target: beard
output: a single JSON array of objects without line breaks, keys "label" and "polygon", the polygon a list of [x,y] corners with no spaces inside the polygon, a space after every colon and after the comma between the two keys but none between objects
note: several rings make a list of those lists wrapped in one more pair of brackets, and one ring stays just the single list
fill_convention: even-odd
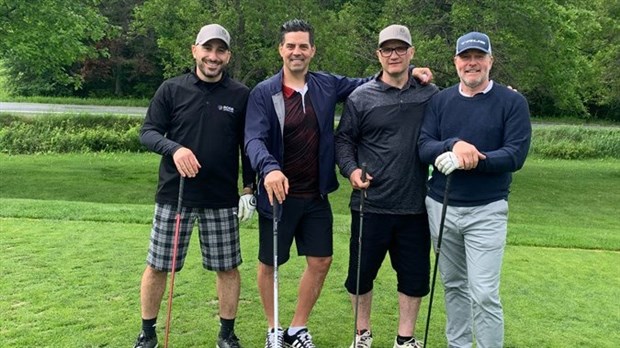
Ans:
[{"label": "beard", "polygon": [[466,86],[472,89],[474,89],[478,87],[483,83],[484,79],[483,77],[479,77],[481,78],[473,79],[464,79],[463,82]]},{"label": "beard", "polygon": [[471,89],[475,89],[480,86],[487,80],[488,80],[488,72],[487,74],[481,73],[480,76],[476,77],[477,78],[468,77],[466,73],[461,73],[459,77],[464,85]]},{"label": "beard", "polygon": [[[221,61],[209,61],[204,59],[199,61],[198,62],[197,67],[202,74],[204,76],[209,79],[217,78],[217,77],[221,76],[222,72],[226,65]],[[209,64],[216,64],[213,66],[209,66]]]}]

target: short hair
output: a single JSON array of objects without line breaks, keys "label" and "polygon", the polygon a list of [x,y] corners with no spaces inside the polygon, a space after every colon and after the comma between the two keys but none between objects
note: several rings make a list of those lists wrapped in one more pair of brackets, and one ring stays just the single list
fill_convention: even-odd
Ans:
[{"label": "short hair", "polygon": [[292,32],[305,32],[309,33],[309,39],[311,46],[314,46],[314,29],[312,25],[305,20],[297,19],[293,19],[284,23],[280,28],[280,44],[284,44],[284,38],[285,34]]}]

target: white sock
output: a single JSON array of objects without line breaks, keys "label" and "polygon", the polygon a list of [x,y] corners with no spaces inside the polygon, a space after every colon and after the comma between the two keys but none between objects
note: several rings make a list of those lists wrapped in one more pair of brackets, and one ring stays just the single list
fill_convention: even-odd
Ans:
[{"label": "white sock", "polygon": [[287,334],[290,336],[292,336],[296,334],[301,330],[303,329],[307,329],[307,327],[305,326],[299,326],[295,327],[289,327],[287,331]]}]

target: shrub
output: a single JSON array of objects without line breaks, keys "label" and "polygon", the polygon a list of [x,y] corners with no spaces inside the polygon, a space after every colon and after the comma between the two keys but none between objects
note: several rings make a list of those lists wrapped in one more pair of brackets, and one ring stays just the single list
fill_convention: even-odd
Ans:
[{"label": "shrub", "polygon": [[125,151],[138,152],[147,150],[139,143],[139,130],[143,121],[141,117],[81,114],[77,115],[51,115],[31,117],[0,114],[0,152],[14,154],[55,153],[82,152],[121,152]]},{"label": "shrub", "polygon": [[613,158],[620,158],[620,128],[616,127],[576,126],[539,126],[534,128],[530,153],[547,158],[572,159]]},{"label": "shrub", "polygon": [[[139,130],[143,121],[142,117],[126,116],[81,114],[76,115],[68,114],[63,115],[31,116],[0,114],[0,152],[12,154],[87,152],[143,152],[147,149],[139,143]],[[620,127],[609,127],[566,125],[534,125],[530,154],[545,158],[574,159],[609,158],[620,158]]]}]

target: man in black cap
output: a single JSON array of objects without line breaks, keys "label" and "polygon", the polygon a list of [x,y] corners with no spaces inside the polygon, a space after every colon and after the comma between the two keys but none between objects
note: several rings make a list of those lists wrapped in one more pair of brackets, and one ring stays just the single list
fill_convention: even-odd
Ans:
[{"label": "man in black cap", "polygon": [[230,78],[225,69],[231,58],[229,33],[221,25],[212,24],[202,27],[191,50],[197,67],[189,73],[169,79],[160,86],[150,104],[140,135],[141,142],[150,150],[161,155],[155,211],[146,268],[142,277],[141,296],[142,329],[134,348],[152,348],[157,346],[155,326],[168,275],[172,268],[174,229],[180,177],[185,179],[176,272],[182,269],[188,249],[193,224],[197,219],[204,268],[216,272],[220,322],[220,331],[217,343],[218,348],[241,348],[234,330],[240,290],[240,275],[237,267],[242,263],[239,239],[239,220],[244,221],[250,218],[255,207],[253,192],[255,175],[246,156],[242,156],[243,162],[243,194],[240,198],[238,192],[239,154],[243,147],[243,133],[249,88]]}]

